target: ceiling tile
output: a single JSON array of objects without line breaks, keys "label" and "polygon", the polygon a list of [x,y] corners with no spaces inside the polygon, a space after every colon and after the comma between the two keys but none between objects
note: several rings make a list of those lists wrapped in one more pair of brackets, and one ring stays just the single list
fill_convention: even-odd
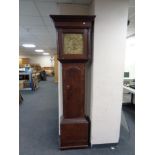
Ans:
[{"label": "ceiling tile", "polygon": [[20,43],[18,44],[22,45],[23,43],[27,43],[36,44],[36,38],[32,36],[28,35],[23,35],[25,36],[20,36],[19,38],[20,42],[19,40]]},{"label": "ceiling tile", "polygon": [[38,8],[41,15],[42,16],[50,17],[48,16],[51,14],[59,14],[59,12],[57,4],[52,2],[48,2],[44,1],[46,2],[37,2],[36,4]]},{"label": "ceiling tile", "polygon": [[49,26],[47,26],[48,31],[52,37],[54,34],[56,37],[56,29]]},{"label": "ceiling tile", "polygon": [[19,0],[22,1],[36,1],[39,2],[37,1],[46,2],[57,2],[59,0]]},{"label": "ceiling tile", "polygon": [[31,26],[30,33],[34,34],[43,35],[48,35],[48,31],[46,27],[44,26],[33,26],[32,28]]},{"label": "ceiling tile", "polygon": [[58,3],[71,3],[75,0],[57,0]]},{"label": "ceiling tile", "polygon": [[89,3],[93,0],[57,0],[58,3],[68,3],[81,4],[91,4]]},{"label": "ceiling tile", "polygon": [[22,15],[37,16],[39,16],[39,14],[35,6],[33,1],[20,1],[19,4],[19,14]]},{"label": "ceiling tile", "polygon": [[131,17],[135,15],[135,7],[129,7],[128,10],[128,17]]},{"label": "ceiling tile", "polygon": [[28,27],[31,26],[44,26],[44,23],[42,19],[40,18],[42,17],[36,16],[20,16],[19,19],[20,26],[21,25],[26,27],[27,25]]},{"label": "ceiling tile", "polygon": [[135,0],[129,0],[129,7],[135,7]]},{"label": "ceiling tile", "polygon": [[131,24],[135,24],[135,16],[133,16],[129,18]]},{"label": "ceiling tile", "polygon": [[43,18],[45,25],[55,29],[54,23],[53,22],[49,16],[44,16]]},{"label": "ceiling tile", "polygon": [[73,0],[73,3],[82,4],[90,4],[92,0]]}]

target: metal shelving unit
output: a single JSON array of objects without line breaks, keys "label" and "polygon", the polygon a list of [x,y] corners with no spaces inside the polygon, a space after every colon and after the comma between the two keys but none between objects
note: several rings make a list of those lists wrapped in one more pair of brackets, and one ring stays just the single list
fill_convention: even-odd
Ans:
[{"label": "metal shelving unit", "polygon": [[[24,80],[27,75],[28,77],[29,78],[25,80],[29,80],[28,81],[30,85],[31,86],[27,88],[23,88],[19,90],[33,90],[32,76],[32,70],[30,69],[26,71],[19,72],[19,76],[23,76],[23,78]],[[24,78],[24,76],[25,76],[25,77]],[[19,79],[20,81],[20,78]]]}]

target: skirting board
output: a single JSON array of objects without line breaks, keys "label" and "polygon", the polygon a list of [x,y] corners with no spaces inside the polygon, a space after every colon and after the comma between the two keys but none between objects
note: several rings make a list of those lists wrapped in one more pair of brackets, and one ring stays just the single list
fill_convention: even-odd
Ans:
[{"label": "skirting board", "polygon": [[[104,148],[115,147],[120,143],[110,143],[106,144],[90,144],[87,148],[93,149],[96,148]],[[59,146],[60,146],[60,134],[59,136]],[[63,150],[65,149],[60,149]],[[74,149],[74,148],[73,147],[73,149]],[[76,147],[76,149],[77,149],[77,148]],[[60,147],[59,147],[59,148],[60,148]]]},{"label": "skirting board", "polygon": [[104,148],[115,147],[120,143],[109,143],[107,144],[93,144],[92,143],[91,148]]}]

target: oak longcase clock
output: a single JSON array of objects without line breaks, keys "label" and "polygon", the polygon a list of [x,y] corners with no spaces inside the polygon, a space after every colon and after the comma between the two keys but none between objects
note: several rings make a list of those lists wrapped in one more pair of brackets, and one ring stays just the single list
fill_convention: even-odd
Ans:
[{"label": "oak longcase clock", "polygon": [[85,64],[91,59],[92,55],[92,39],[93,25],[95,16],[81,16],[75,15],[77,16],[67,15],[50,15],[54,22],[57,32],[57,41],[58,59],[62,64],[62,72],[63,94],[63,117],[61,118],[60,129],[61,133],[60,134],[60,148],[62,149],[77,148],[81,148],[88,147],[89,143],[90,120],[85,114],[85,72],[86,68]]}]

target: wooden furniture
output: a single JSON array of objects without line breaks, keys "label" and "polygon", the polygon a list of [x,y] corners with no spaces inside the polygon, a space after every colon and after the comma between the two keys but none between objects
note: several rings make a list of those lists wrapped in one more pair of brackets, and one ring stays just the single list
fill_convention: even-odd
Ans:
[{"label": "wooden furniture", "polygon": [[41,71],[43,70],[40,65],[41,64],[30,64],[33,71],[33,78],[35,75],[35,79],[37,77],[38,82],[41,80],[40,75]]},{"label": "wooden furniture", "polygon": [[23,72],[19,72],[19,79],[23,84],[23,86],[18,89],[23,90],[33,90],[32,76],[32,71],[30,70],[31,71]]},{"label": "wooden furniture", "polygon": [[[39,82],[40,78],[38,78],[38,73],[32,73],[32,87],[34,91],[38,88],[39,88]],[[39,75],[40,77],[40,74]]]},{"label": "wooden furniture", "polygon": [[44,69],[45,71],[48,76],[52,76],[53,71],[53,67],[43,67],[43,71]]},{"label": "wooden furniture", "polygon": [[24,99],[23,98],[19,90],[19,104],[21,104]]},{"label": "wooden furniture", "polygon": [[58,65],[57,54],[54,54],[54,79],[57,84],[58,81]]},{"label": "wooden furniture", "polygon": [[30,64],[30,59],[28,58],[20,58],[19,61],[19,65],[23,65]]},{"label": "wooden furniture", "polygon": [[89,135],[90,125],[88,117],[85,114],[85,69],[86,69],[85,64],[91,59],[92,51],[92,39],[93,25],[95,16],[82,16],[60,15],[50,15],[54,22],[57,32],[58,38],[57,43],[58,55],[58,59],[62,64],[62,69],[63,91],[63,116],[61,120],[60,127],[61,132],[60,139],[60,148],[62,149],[79,148],[83,148],[88,147],[89,143]]}]

